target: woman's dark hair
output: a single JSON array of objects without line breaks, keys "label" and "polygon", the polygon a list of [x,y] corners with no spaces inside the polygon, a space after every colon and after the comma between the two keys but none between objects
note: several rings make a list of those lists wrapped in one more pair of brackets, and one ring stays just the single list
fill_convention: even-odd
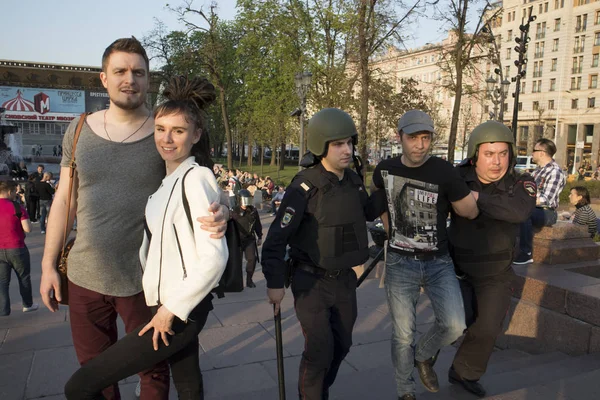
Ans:
[{"label": "woman's dark hair", "polygon": [[187,122],[193,124],[201,133],[200,140],[192,146],[191,153],[198,164],[212,169],[214,163],[210,157],[210,143],[207,125],[207,117],[206,108],[215,100],[216,96],[215,87],[205,78],[196,77],[190,78],[183,76],[176,76],[170,79],[162,94],[166,98],[165,102],[156,107],[154,111],[154,118],[162,116],[177,114],[183,114]]},{"label": "woman's dark hair", "polygon": [[575,190],[576,194],[578,195],[582,197],[582,199],[576,204],[579,206],[583,206],[591,203],[590,195],[588,190],[586,187],[582,186],[576,186],[571,188],[571,190]]}]

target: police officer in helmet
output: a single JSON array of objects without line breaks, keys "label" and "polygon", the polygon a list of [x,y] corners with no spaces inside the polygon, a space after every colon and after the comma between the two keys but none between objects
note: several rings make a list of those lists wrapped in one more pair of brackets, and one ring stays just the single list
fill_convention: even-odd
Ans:
[{"label": "police officer in helmet", "polygon": [[352,330],[357,316],[356,287],[357,276],[351,267],[364,263],[369,258],[366,221],[378,215],[369,199],[360,176],[349,168],[353,160],[353,152],[357,139],[356,127],[350,115],[336,108],[327,108],[316,113],[308,122],[308,149],[315,158],[316,165],[299,172],[289,185],[263,245],[262,258],[263,271],[266,279],[269,302],[275,305],[277,313],[285,292],[284,285],[286,269],[286,246],[290,245],[290,256],[293,262],[292,281],[291,285],[297,317],[302,327],[306,342],[300,365],[298,389],[301,400],[319,400],[328,398],[329,388],[333,383],[341,363],[352,345]]},{"label": "police officer in helmet", "polygon": [[519,175],[514,169],[516,148],[512,132],[504,125],[495,121],[488,121],[476,127],[469,137],[467,159],[457,168],[475,197],[480,213],[476,219],[470,220],[452,213],[449,234],[453,258],[463,293],[467,326],[467,331],[463,341],[456,354],[449,372],[450,383],[461,385],[468,391],[481,397],[485,397],[485,390],[478,381],[485,371],[497,337],[500,332],[510,303],[512,282],[514,274],[511,266],[516,238],[519,232],[519,224],[528,219],[535,206],[536,184],[528,174]]},{"label": "police officer in helmet", "polygon": [[255,207],[252,205],[253,201],[253,197],[247,189],[241,189],[238,194],[239,199],[238,206],[233,207],[232,218],[237,225],[240,236],[241,249],[246,259],[246,270],[247,276],[246,285],[249,289],[256,287],[252,279],[254,273],[258,255],[258,251],[257,246],[260,246],[262,239],[262,227],[259,214]]}]

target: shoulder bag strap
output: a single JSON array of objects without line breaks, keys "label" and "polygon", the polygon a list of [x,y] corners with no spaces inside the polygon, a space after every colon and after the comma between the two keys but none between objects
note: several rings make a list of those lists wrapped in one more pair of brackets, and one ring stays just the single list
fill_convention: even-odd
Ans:
[{"label": "shoulder bag strap", "polygon": [[61,257],[64,256],[65,245],[67,241],[68,233],[68,226],[70,218],[70,208],[72,197],[73,184],[75,171],[76,167],[75,158],[75,153],[79,137],[84,123],[86,118],[90,113],[82,113],[76,128],[74,135],[71,157],[69,165],[70,170],[69,175],[69,188],[67,202],[66,222],[64,228],[63,243],[61,247]]},{"label": "shoulder bag strap", "polygon": [[185,191],[185,179],[187,175],[193,168],[191,168],[183,175],[181,187],[182,189],[182,200],[184,208],[185,213],[192,230],[192,233],[194,230],[193,223],[190,210],[189,203],[186,196]]}]

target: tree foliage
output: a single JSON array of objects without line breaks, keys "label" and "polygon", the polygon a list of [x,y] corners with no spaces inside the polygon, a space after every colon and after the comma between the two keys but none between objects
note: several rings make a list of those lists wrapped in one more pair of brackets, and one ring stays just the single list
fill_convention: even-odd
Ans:
[{"label": "tree foliage", "polygon": [[144,39],[144,43],[152,57],[160,64],[159,74],[163,81],[176,74],[208,76],[218,90],[217,105],[210,110],[211,141],[217,153],[227,147],[227,166],[233,169],[234,155],[248,155],[247,164],[252,167],[254,150],[258,147],[261,160],[265,148],[270,148],[273,153],[291,143],[298,145],[299,122],[289,114],[301,104],[295,87],[295,75],[302,71],[310,71],[313,77],[307,100],[308,115],[326,107],[338,107],[355,115],[360,134],[360,145],[364,157],[368,143],[377,140],[394,125],[406,107],[426,109],[427,98],[418,89],[415,81],[402,82],[400,93],[382,77],[374,78],[377,74],[370,61],[385,46],[399,40],[402,28],[422,0],[413,0],[407,8],[398,0],[237,0],[237,17],[231,21],[219,20],[216,3],[206,6],[196,6],[192,0],[183,0],[182,4],[169,9],[178,16],[183,28],[169,32],[159,20]]}]

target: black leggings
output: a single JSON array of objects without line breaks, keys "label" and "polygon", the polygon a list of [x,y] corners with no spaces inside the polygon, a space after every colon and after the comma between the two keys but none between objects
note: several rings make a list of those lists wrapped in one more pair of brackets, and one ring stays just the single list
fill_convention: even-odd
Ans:
[{"label": "black leggings", "polygon": [[[187,323],[175,317],[172,328],[176,335],[169,336],[169,346],[165,346],[159,338],[159,349],[155,352],[152,340],[153,330],[149,331],[141,337],[137,335],[145,325],[140,326],[83,366],[72,376],[65,386],[65,394],[68,400],[81,400],[88,399],[99,400],[104,399],[101,392],[105,388],[126,378],[151,367],[161,361],[166,360],[170,363],[172,377],[180,399],[204,399],[202,375],[199,364],[199,350],[198,335],[204,326],[209,313],[212,309],[212,295],[208,295],[190,314]],[[154,316],[157,310],[155,306],[152,311]]]}]

